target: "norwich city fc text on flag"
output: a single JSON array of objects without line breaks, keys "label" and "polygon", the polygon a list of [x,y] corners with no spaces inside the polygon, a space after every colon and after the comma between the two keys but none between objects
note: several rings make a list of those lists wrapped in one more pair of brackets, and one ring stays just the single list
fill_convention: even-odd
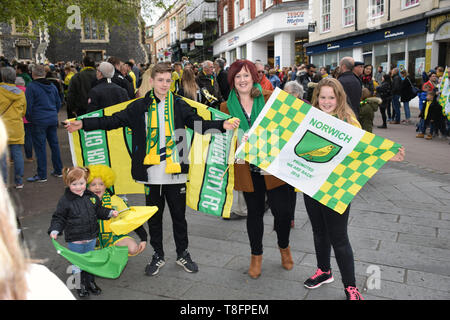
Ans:
[{"label": "norwich city fc text on flag", "polygon": [[340,213],[344,212],[356,194],[371,177],[392,157],[396,154],[401,146],[391,141],[360,129],[323,112],[277,88],[273,93],[248,133],[248,140],[237,149],[236,158],[243,159],[286,182],[325,205]]},{"label": "norwich city fc text on flag", "polygon": [[446,67],[446,69],[440,85],[440,91],[439,104],[441,105],[444,116],[450,121],[450,83],[448,75],[448,67]]},{"label": "norwich city fc text on flag", "polygon": [[[231,130],[224,133],[218,132],[201,135],[187,129],[189,151],[189,171],[186,196],[187,205],[195,210],[218,216],[229,217],[233,200],[234,172],[232,168],[227,171],[229,157],[234,157],[236,136]],[[86,166],[96,164],[104,164],[111,167],[117,176],[113,191],[117,194],[137,194],[144,193],[143,185],[135,182],[131,175],[131,128],[126,127],[108,131],[100,130],[87,131],[81,130],[69,134],[73,165],[78,166]],[[188,99],[183,98],[204,120],[219,120],[231,118],[230,116],[207,106]],[[125,102],[86,114],[76,119],[107,116],[124,109],[135,100]]]}]

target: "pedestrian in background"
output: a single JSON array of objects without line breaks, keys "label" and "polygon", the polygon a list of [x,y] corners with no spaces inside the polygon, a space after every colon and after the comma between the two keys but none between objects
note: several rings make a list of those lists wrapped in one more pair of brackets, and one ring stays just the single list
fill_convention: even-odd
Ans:
[{"label": "pedestrian in background", "polygon": [[107,62],[101,62],[96,71],[97,82],[90,90],[88,94],[88,101],[87,112],[91,112],[97,110],[103,109],[106,107],[121,103],[128,100],[128,95],[126,90],[111,81],[112,77],[113,78],[115,70],[113,65]]},{"label": "pedestrian in background", "polygon": [[[384,74],[382,77],[381,87],[380,85],[377,89],[377,95],[382,99],[382,103],[380,105],[380,111],[382,118],[383,124],[377,128],[387,128],[387,122],[392,120],[391,101],[392,103],[392,89],[391,78],[389,74]],[[387,111],[387,116],[385,115]]]},{"label": "pedestrian in background", "polygon": [[[26,100],[24,92],[15,85],[16,73],[12,67],[4,67],[0,69],[1,82],[0,85],[0,117],[5,123],[8,135],[8,146],[14,167],[14,181],[16,189],[23,189],[24,162],[22,150],[22,146],[24,145],[24,136],[25,136],[23,120],[26,110]],[[6,152],[4,156],[1,160],[2,172],[5,183],[7,183],[7,165]]]},{"label": "pedestrian in background", "polygon": [[27,178],[28,182],[47,182],[47,162],[46,141],[49,145],[51,150],[51,157],[53,168],[52,175],[58,177],[62,177],[62,164],[57,134],[58,117],[58,113],[61,106],[61,101],[56,87],[49,81],[45,77],[45,70],[43,65],[35,65],[32,70],[33,81],[28,86],[25,94],[27,103],[26,119],[32,123],[32,134],[33,146],[37,160],[37,172],[33,177]]}]

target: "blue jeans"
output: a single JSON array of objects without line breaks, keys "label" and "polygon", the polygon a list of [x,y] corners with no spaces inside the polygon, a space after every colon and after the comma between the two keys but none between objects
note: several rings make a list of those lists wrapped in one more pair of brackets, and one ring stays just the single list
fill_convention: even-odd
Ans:
[{"label": "blue jeans", "polygon": [[[96,239],[94,239],[86,243],[81,243],[83,244],[70,242],[68,244],[68,249],[74,252],[79,253],[86,253],[94,250],[95,248],[96,243]],[[77,266],[73,265],[72,268],[72,272],[73,274],[81,272],[81,269]]]},{"label": "blue jeans", "polygon": [[402,103],[404,104],[405,116],[406,120],[410,119],[410,114],[409,101],[405,102]]},{"label": "blue jeans", "polygon": [[395,116],[393,120],[397,122],[400,122],[400,107],[401,109],[400,100],[400,96],[398,95],[393,95],[392,104],[394,110]]},{"label": "blue jeans", "polygon": [[51,150],[51,156],[54,172],[61,175],[62,169],[62,164],[57,134],[57,126],[42,126],[34,124],[32,126],[32,133],[33,145],[37,159],[37,175],[42,179],[47,179],[47,163],[46,142],[47,140]]},{"label": "blue jeans", "polygon": [[[11,159],[14,163],[14,181],[17,186],[23,184],[24,165],[24,161],[22,151],[22,145],[16,144],[9,145],[9,150],[11,157]],[[7,184],[8,170],[6,152],[1,160],[2,173],[5,184]]]}]

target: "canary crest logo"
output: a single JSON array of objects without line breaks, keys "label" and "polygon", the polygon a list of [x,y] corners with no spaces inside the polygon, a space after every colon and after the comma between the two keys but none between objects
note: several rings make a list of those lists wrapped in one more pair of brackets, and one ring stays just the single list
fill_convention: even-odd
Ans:
[{"label": "canary crest logo", "polygon": [[391,34],[391,31],[385,31],[384,35],[385,33],[385,36],[387,36]]},{"label": "canary crest logo", "polygon": [[300,140],[295,147],[295,151],[296,155],[304,159],[309,162],[321,163],[325,163],[331,161],[340,151],[342,147],[334,143],[329,140],[318,135],[308,130],[303,136]]}]

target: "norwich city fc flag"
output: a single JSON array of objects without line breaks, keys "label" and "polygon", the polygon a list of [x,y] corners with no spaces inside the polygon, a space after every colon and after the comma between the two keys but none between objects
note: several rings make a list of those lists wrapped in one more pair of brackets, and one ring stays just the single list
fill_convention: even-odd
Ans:
[{"label": "norwich city fc flag", "polygon": [[56,240],[52,239],[53,244],[58,253],[70,262],[78,267],[82,270],[101,277],[114,279],[119,277],[122,271],[125,267],[128,261],[128,246],[111,246],[103,249],[91,251],[83,254],[72,251],[59,244]]},{"label": "norwich city fc flag", "polygon": [[396,154],[401,146],[391,141],[360,129],[323,112],[277,88],[276,88],[248,133],[248,140],[237,149],[236,158],[243,159],[286,182],[325,205],[342,214],[357,193],[372,176],[392,157]]},{"label": "norwich city fc flag", "polygon": [[440,85],[440,93],[439,104],[441,105],[444,116],[450,121],[450,84],[448,74],[448,67],[446,67],[446,69]]},{"label": "norwich city fc flag", "polygon": [[[190,165],[188,178],[186,200],[188,206],[195,210],[218,216],[229,217],[233,200],[234,174],[232,166],[227,170],[230,159],[233,160],[236,138],[235,132],[229,131],[223,133],[218,131],[201,135],[187,128],[189,160]],[[132,145],[130,128],[126,127],[107,131],[101,130],[86,131],[80,130],[69,134],[73,165],[78,166],[86,166],[96,164],[104,164],[111,167],[117,176],[113,191],[117,194],[133,194],[144,193],[143,184],[136,183],[131,176],[131,151]],[[182,98],[205,120],[223,120],[231,117],[215,109],[186,98]],[[133,100],[125,102],[86,114],[77,118],[109,116],[126,108]]]}]

